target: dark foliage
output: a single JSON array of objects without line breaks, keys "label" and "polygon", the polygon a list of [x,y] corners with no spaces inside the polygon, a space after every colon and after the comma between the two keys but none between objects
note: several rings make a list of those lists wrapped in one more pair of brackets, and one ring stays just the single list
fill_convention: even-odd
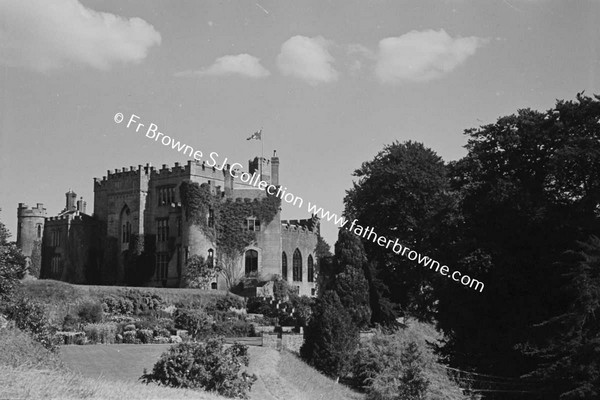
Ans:
[{"label": "dark foliage", "polygon": [[85,323],[99,323],[103,321],[104,314],[102,304],[98,302],[92,301],[87,301],[79,305],[77,309],[77,316],[80,322]]},{"label": "dark foliage", "polygon": [[[372,227],[376,233],[389,239],[397,238],[400,244],[433,257],[438,253],[437,227],[446,210],[451,203],[451,198],[448,192],[448,181],[444,162],[435,152],[419,143],[410,141],[403,143],[396,142],[387,146],[372,160],[364,163],[353,174],[359,179],[347,193],[345,200],[345,215],[350,220],[357,219],[357,223],[363,227]],[[391,321],[382,320],[387,314],[376,301],[378,297],[386,297],[402,308],[423,319],[430,318],[433,311],[435,298],[423,295],[431,290],[432,273],[414,262],[368,240],[363,240],[367,257],[372,264],[370,270],[367,274],[371,291],[377,290],[378,295],[371,297],[373,313],[373,322],[386,324]]]},{"label": "dark foliage", "polygon": [[[565,252],[576,248],[576,241],[586,241],[591,235],[600,236],[599,206],[600,197],[600,99],[578,95],[576,101],[558,101],[553,109],[543,112],[521,109],[514,115],[499,118],[496,123],[469,130],[468,155],[450,166],[450,175],[457,206],[439,225],[438,234],[446,263],[486,284],[485,291],[479,293],[446,280],[437,284],[436,295],[439,299],[437,320],[449,339],[442,352],[452,364],[463,369],[472,369],[480,373],[510,378],[515,383],[502,388],[529,392],[521,397],[528,399],[582,398],[598,390],[598,366],[593,362],[599,330],[591,315],[598,283],[595,279],[595,250],[586,256],[591,258],[587,264],[576,260],[558,263]],[[530,377],[519,378],[533,371],[536,377],[546,377],[541,386]],[[504,398],[502,394],[488,393],[488,398]],[[563,385],[568,376],[573,381],[568,385]],[[576,281],[577,291],[569,289]],[[531,353],[531,345],[539,350]]]},{"label": "dark foliage", "polygon": [[9,300],[16,287],[19,285],[19,280],[25,276],[26,270],[25,264],[26,266],[25,258],[14,242],[8,242],[9,235],[10,235],[4,224],[0,220],[0,303]]},{"label": "dark foliage", "polygon": [[304,343],[300,350],[301,357],[308,363],[327,375],[339,378],[349,370],[351,357],[359,341],[359,335],[350,315],[341,302],[338,295],[333,291],[326,291],[316,302],[311,319],[304,332]]},{"label": "dark foliage", "polygon": [[53,351],[57,349],[58,344],[54,336],[57,328],[50,323],[44,305],[22,296],[18,295],[6,306],[4,311],[9,319],[15,322],[16,327],[31,334],[34,339],[48,349]]}]

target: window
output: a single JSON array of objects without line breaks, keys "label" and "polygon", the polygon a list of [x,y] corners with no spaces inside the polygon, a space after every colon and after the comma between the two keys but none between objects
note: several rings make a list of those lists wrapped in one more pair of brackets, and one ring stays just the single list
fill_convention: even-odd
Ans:
[{"label": "window", "polygon": [[168,240],[169,235],[169,231],[168,218],[162,218],[156,220],[157,224],[157,228],[156,233],[158,243],[159,242],[164,242]]},{"label": "window", "polygon": [[168,253],[158,253],[156,257],[156,272],[157,280],[166,280],[168,276],[168,264],[169,260]]},{"label": "window", "polygon": [[213,249],[209,249],[208,251],[207,262],[210,267],[213,267],[214,259],[214,251]]},{"label": "window", "polygon": [[209,208],[208,213],[208,218],[207,223],[208,227],[214,227],[214,210],[211,208]]},{"label": "window", "polygon": [[37,237],[38,239],[42,238],[42,226],[41,224],[37,224]]},{"label": "window", "polygon": [[247,230],[250,231],[260,231],[260,221],[253,217],[247,219]]},{"label": "window", "polygon": [[131,234],[131,223],[127,221],[122,227],[122,242],[124,243],[128,243],[130,242]]},{"label": "window", "polygon": [[314,266],[313,259],[312,255],[309,255],[307,262],[307,281],[310,282],[314,282]]},{"label": "window", "polygon": [[283,280],[287,280],[288,273],[287,256],[285,252],[282,252],[282,276]]},{"label": "window", "polygon": [[254,250],[248,250],[245,254],[245,271],[246,275],[250,274],[254,272],[258,272],[258,252]]},{"label": "window", "polygon": [[301,282],[302,280],[302,258],[299,249],[296,249],[293,254],[293,281],[297,281]]},{"label": "window", "polygon": [[51,236],[51,245],[57,247],[55,246],[60,246],[60,231],[58,230],[53,230]]},{"label": "window", "polygon": [[53,255],[52,259],[51,260],[51,275],[54,277],[60,277],[62,274],[62,259],[61,255]]},{"label": "window", "polygon": [[311,296],[315,296],[316,294],[316,290],[315,288],[311,288]]},{"label": "window", "polygon": [[158,207],[159,206],[170,205],[170,204],[175,202],[175,187],[173,186],[161,186],[157,188]]},{"label": "window", "polygon": [[217,282],[212,282],[211,285],[211,289],[216,290],[217,288]]}]

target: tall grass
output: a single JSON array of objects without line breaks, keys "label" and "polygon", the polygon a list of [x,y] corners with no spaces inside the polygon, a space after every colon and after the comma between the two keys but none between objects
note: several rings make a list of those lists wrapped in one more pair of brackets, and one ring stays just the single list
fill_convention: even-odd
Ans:
[{"label": "tall grass", "polygon": [[26,368],[16,368],[5,366],[0,366],[0,398],[19,399],[98,399],[115,400],[126,399],[131,400],[154,399],[166,399],[224,400],[227,398],[209,393],[196,391],[166,388],[151,384],[147,385],[141,383],[106,380],[102,378],[85,378],[74,373],[56,370],[45,370]]}]

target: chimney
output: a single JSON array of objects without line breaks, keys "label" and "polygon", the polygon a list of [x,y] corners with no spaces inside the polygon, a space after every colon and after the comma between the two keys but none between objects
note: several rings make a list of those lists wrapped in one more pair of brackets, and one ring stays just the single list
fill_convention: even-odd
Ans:
[{"label": "chimney", "polygon": [[271,184],[275,186],[279,185],[279,159],[276,154],[275,150],[271,159]]},{"label": "chimney", "polygon": [[86,212],[86,203],[81,196],[80,198],[77,202],[77,210],[81,213],[85,214]]}]

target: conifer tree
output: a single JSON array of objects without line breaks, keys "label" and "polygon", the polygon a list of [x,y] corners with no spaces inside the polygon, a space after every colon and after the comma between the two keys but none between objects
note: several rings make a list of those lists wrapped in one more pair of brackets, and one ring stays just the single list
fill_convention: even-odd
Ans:
[{"label": "conifer tree", "polygon": [[328,290],[318,300],[313,310],[313,314],[304,334],[304,343],[300,350],[301,357],[308,363],[327,375],[338,378],[347,372],[350,366],[352,355],[359,341],[359,335],[350,315],[342,304],[338,295],[334,291]]}]

